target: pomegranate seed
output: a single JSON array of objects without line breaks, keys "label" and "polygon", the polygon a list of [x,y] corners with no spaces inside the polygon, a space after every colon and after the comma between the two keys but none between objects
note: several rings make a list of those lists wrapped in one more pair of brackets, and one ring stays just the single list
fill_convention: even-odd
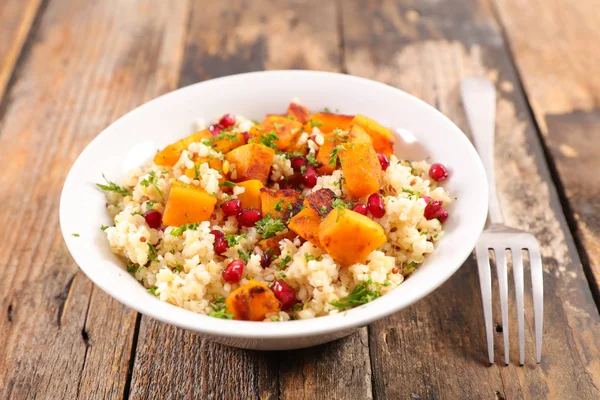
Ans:
[{"label": "pomegranate seed", "polygon": [[252,209],[242,209],[237,216],[237,220],[240,225],[244,227],[250,227],[254,226],[256,222],[262,218],[262,215],[260,211]]},{"label": "pomegranate seed", "polygon": [[242,133],[244,140],[245,143],[249,143],[248,142],[250,138],[249,135],[249,133],[245,131],[246,132],[242,132]]},{"label": "pomegranate seed", "polygon": [[149,227],[154,229],[158,229],[161,227],[162,223],[162,215],[159,211],[153,210],[147,210],[143,215],[144,218]]},{"label": "pomegranate seed", "polygon": [[308,165],[305,171],[302,175],[302,181],[305,187],[308,188],[312,188],[316,185],[318,176],[316,170],[313,165]]},{"label": "pomegranate seed", "polygon": [[274,292],[275,296],[282,304],[282,308],[284,311],[288,310],[297,302],[295,290],[291,286],[284,282],[279,280],[275,280],[271,288]]},{"label": "pomegranate seed", "polygon": [[241,212],[242,208],[241,201],[238,199],[230,199],[223,203],[221,206],[222,209],[224,214],[228,216],[235,216]]},{"label": "pomegranate seed", "polygon": [[216,230],[211,230],[210,233],[211,234],[215,237],[215,240],[224,237],[224,233],[222,231]]},{"label": "pomegranate seed", "polygon": [[236,121],[235,116],[234,116],[231,114],[226,114],[220,119],[219,124],[219,125],[225,128],[231,127],[234,126]]},{"label": "pomegranate seed", "polygon": [[239,260],[234,260],[228,264],[222,272],[222,276],[225,281],[229,283],[237,283],[241,280],[244,270],[244,263]]},{"label": "pomegranate seed", "polygon": [[367,215],[368,210],[367,205],[361,204],[356,204],[352,209],[352,211],[354,211],[358,213],[363,215]]},{"label": "pomegranate seed", "polygon": [[211,131],[212,136],[216,136],[219,135],[220,131],[221,131],[222,127],[218,125],[210,125],[209,128],[210,133]]},{"label": "pomegranate seed", "polygon": [[433,180],[437,181],[441,181],[445,180],[448,176],[448,172],[444,165],[443,165],[439,163],[435,163],[433,164],[432,164],[429,171],[429,175]]},{"label": "pomegranate seed", "polygon": [[220,238],[216,238],[213,244],[214,252],[220,255],[224,253],[229,247],[227,240],[223,237],[218,237]]},{"label": "pomegranate seed", "polygon": [[441,223],[443,223],[447,220],[448,216],[448,212],[445,209],[441,208],[437,210],[433,218],[437,218]]},{"label": "pomegranate seed", "polygon": [[291,166],[296,173],[301,172],[302,167],[307,165],[307,161],[302,157],[294,157],[296,158],[291,159]]},{"label": "pomegranate seed", "polygon": [[427,204],[424,210],[424,216],[427,220],[431,220],[432,219],[437,218],[439,210],[440,210],[443,203],[443,202],[436,200],[432,199],[428,196],[422,196],[426,203]]},{"label": "pomegranate seed", "polygon": [[385,155],[381,153],[377,153],[377,156],[380,164],[383,171],[387,170],[390,164],[390,162],[386,155]]},{"label": "pomegranate seed", "polygon": [[260,265],[261,263],[262,268],[266,268],[271,264],[272,258],[272,257],[270,252],[263,252],[261,256]]},{"label": "pomegranate seed", "polygon": [[367,204],[368,209],[374,217],[379,218],[383,217],[385,214],[385,207],[384,202],[379,193],[374,193],[369,196]]}]

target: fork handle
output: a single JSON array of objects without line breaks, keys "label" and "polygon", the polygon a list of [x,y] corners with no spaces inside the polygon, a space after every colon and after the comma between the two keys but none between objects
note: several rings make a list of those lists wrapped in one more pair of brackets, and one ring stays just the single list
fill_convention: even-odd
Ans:
[{"label": "fork handle", "polygon": [[494,169],[494,145],[495,123],[496,95],[495,89],[492,83],[488,80],[481,78],[465,78],[461,83],[461,94],[469,125],[471,129],[475,145],[482,160],[488,181],[489,205],[489,219],[492,224],[503,224],[503,219],[499,201],[497,196]]}]

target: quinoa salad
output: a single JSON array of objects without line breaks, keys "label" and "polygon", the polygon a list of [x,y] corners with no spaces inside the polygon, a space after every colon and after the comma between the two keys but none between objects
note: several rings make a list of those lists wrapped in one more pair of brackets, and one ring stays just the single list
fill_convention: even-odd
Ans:
[{"label": "quinoa salad", "polygon": [[335,314],[366,303],[393,290],[415,271],[443,236],[443,225],[449,215],[445,208],[451,201],[449,193],[439,184],[449,177],[443,164],[402,160],[393,155],[395,136],[389,129],[364,115],[344,115],[326,110],[314,113],[293,101],[284,114],[267,114],[262,123],[231,114],[221,116],[208,125],[198,121],[196,132],[158,151],[151,163],[132,169],[121,182],[105,181],[97,185],[105,194],[107,211],[113,221],[112,226],[103,226],[111,251],[122,257],[128,272],[153,295],[168,303],[217,318],[272,322],[311,318]]}]

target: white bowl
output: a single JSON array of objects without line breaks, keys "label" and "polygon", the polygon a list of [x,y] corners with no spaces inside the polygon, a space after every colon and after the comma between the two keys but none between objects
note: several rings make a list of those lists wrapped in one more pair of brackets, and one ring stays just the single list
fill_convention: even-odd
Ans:
[{"label": "white bowl", "polygon": [[[352,76],[331,73],[302,71],[274,71],[243,74],[216,79],[189,86],[164,95],[141,106],[127,114],[107,128],[89,144],[76,161],[66,179],[60,202],[60,222],[63,236],[71,254],[84,273],[98,286],[118,301],[146,315],[167,323],[191,330],[224,344],[251,349],[278,350],[312,346],[346,336],[356,329],[404,308],[424,297],[443,283],[459,268],[471,252],[484,225],[487,213],[487,183],[482,164],[474,148],[458,127],[442,114],[424,102],[402,91],[380,83]],[[194,313],[161,301],[147,292],[126,270],[123,260],[111,253],[107,240],[99,226],[113,223],[105,211],[105,196],[95,187],[103,172],[111,181],[124,177],[129,169],[150,160],[156,150],[193,132],[194,121],[201,118],[208,121],[227,112],[260,120],[268,113],[283,112],[293,97],[312,110],[320,110],[326,107],[347,114],[364,114],[389,127],[412,133],[434,161],[439,161],[449,168],[451,175],[444,185],[456,199],[449,208],[450,217],[445,224],[445,235],[423,265],[394,291],[372,302],[340,314],[308,320],[270,323],[224,320]]]}]

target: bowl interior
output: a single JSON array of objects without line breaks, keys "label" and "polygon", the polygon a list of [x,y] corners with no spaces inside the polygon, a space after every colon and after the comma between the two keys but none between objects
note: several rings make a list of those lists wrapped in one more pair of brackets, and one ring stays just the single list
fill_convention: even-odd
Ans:
[{"label": "bowl interior", "polygon": [[[216,336],[256,338],[294,337],[325,334],[365,324],[401,309],[425,296],[449,278],[470,254],[483,227],[487,212],[487,183],[480,159],[465,135],[448,119],[429,105],[399,90],[373,81],[345,75],[320,72],[296,71],[275,71],[237,75],[195,84],[160,97],[132,111],[110,126],[88,145],[74,164],[66,180],[61,199],[60,210],[61,229],[70,252],[80,267],[93,282],[117,300],[145,314],[171,324]],[[123,261],[112,253],[100,226],[112,223],[106,212],[104,195],[95,186],[103,173],[111,180],[122,178],[128,170],[151,159],[157,149],[192,133],[196,119],[209,120],[228,112],[259,120],[267,113],[284,112],[289,101],[295,98],[312,111],[327,108],[347,114],[364,114],[395,130],[399,129],[404,142],[397,148],[404,158],[417,159],[421,156],[420,148],[424,149],[432,161],[440,161],[449,168],[451,176],[444,185],[457,200],[449,208],[450,217],[445,224],[445,235],[434,252],[416,272],[394,291],[370,303],[337,315],[308,320],[273,324],[221,320],[193,313],[163,302],[151,295],[125,270]],[[419,142],[416,148],[411,135]]]}]

